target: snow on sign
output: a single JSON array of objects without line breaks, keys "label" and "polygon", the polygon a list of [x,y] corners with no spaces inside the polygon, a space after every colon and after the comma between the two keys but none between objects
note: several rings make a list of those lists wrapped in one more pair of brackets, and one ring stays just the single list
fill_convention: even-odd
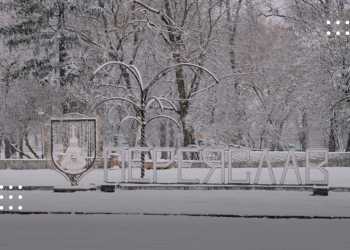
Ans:
[{"label": "snow on sign", "polygon": [[[121,181],[129,183],[136,182],[141,182],[158,183],[158,170],[163,169],[169,169],[176,166],[176,171],[167,171],[176,176],[170,180],[176,180],[176,183],[196,183],[207,184],[211,180],[215,179],[215,184],[260,184],[260,180],[263,172],[267,173],[268,179],[271,184],[285,184],[287,176],[293,175],[297,181],[297,185],[307,184],[308,185],[327,185],[329,181],[329,173],[325,167],[328,163],[328,150],[322,149],[311,149],[306,151],[304,161],[305,165],[304,172],[305,179],[303,180],[297,162],[295,150],[288,151],[286,157],[280,160],[284,163],[282,167],[282,174],[277,176],[270,159],[270,152],[267,150],[261,151],[257,168],[249,168],[255,172],[254,177],[250,171],[236,176],[233,174],[234,166],[239,161],[233,161],[234,158],[240,157],[242,162],[249,161],[250,150],[239,151],[230,149],[218,148],[149,148],[145,147],[143,148],[130,148],[125,150],[121,150]],[[133,173],[132,169],[142,167],[140,153],[145,152],[147,157],[145,167],[153,172],[146,178],[139,178]],[[189,169],[200,169],[205,175],[200,179],[198,175],[189,173]],[[105,180],[108,179],[107,161],[105,161]],[[213,176],[217,169],[220,175]],[[160,155],[167,155],[166,159]],[[247,156],[242,158],[243,154]]]},{"label": "snow on sign", "polygon": [[86,117],[80,114],[69,114],[62,118],[55,118],[51,119],[51,157],[53,164],[57,171],[64,175],[70,182],[72,186],[78,185],[79,180],[91,169],[96,158],[96,119]]}]

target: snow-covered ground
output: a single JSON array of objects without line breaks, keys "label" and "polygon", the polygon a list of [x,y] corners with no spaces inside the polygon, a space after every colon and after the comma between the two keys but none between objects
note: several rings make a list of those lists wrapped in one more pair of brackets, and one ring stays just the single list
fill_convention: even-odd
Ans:
[{"label": "snow-covered ground", "polygon": [[[29,185],[40,186],[44,185],[53,186],[61,186],[68,185],[67,180],[60,174],[53,170],[47,169],[41,169],[39,170],[0,170],[0,185]],[[350,187],[350,168],[340,167],[332,167],[327,169],[329,173],[329,185],[333,187],[336,186]],[[104,170],[100,169],[94,169],[85,176],[83,178],[80,185],[85,187],[91,184],[99,185],[103,183]],[[209,171],[208,168],[185,168],[182,170],[184,178],[199,178],[202,182]],[[166,170],[158,170],[158,182],[175,183],[177,179],[177,174],[176,169],[168,169]],[[233,168],[233,178],[238,179],[243,179],[246,172],[250,172],[252,182],[257,168]],[[119,169],[108,171],[108,180],[118,182],[121,180],[121,170]],[[289,170],[287,174],[286,184],[297,184],[296,177],[293,171]],[[266,168],[263,169],[260,184],[271,184]],[[220,182],[220,169],[217,169],[209,181],[209,183],[216,183]],[[273,168],[278,183],[282,174],[282,168]],[[312,170],[312,179],[321,179],[320,171]],[[140,173],[138,168],[134,168],[133,171],[133,177],[139,177]],[[300,172],[303,182],[305,181],[305,168],[300,168]],[[153,175],[152,170],[146,170],[146,178],[151,179]],[[227,177],[227,170],[226,172],[226,179]]]},{"label": "snow-covered ground", "polygon": [[[350,193],[331,192],[328,197],[311,196],[309,192],[287,191],[257,191],[231,190],[214,191],[148,190],[128,191],[118,190],[114,193],[90,192],[64,193],[55,193],[48,191],[2,191],[5,197],[1,202],[7,209],[9,205],[14,205],[15,209],[21,204],[24,211],[68,211],[101,212],[168,213],[197,213],[204,214],[209,213],[220,214],[255,215],[296,215],[319,216],[350,216]],[[0,175],[0,185],[51,185],[60,187],[69,185],[64,177],[52,170],[1,170]],[[350,186],[350,168],[329,168],[331,186]],[[81,186],[98,185],[103,183],[103,170],[97,169],[92,171],[83,178]],[[158,171],[159,181],[176,182],[176,169]],[[209,169],[184,169],[184,177],[195,177],[203,179]],[[238,178],[248,171],[255,175],[255,169],[241,169],[234,169],[234,175]],[[120,170],[111,170],[109,178],[120,181]],[[295,177],[291,171],[287,177],[288,183],[296,183]],[[260,183],[269,183],[269,179],[265,169]],[[5,199],[11,193],[14,197],[23,194],[23,200],[16,199],[11,200]],[[212,182],[218,181],[220,177],[219,169],[213,176]],[[274,168],[277,179],[280,176],[282,169]],[[150,177],[153,171],[147,171],[146,176]],[[135,168],[135,176],[138,174]]]},{"label": "snow-covered ground", "polygon": [[[12,204],[16,211],[17,205],[22,205],[24,211],[99,212],[128,213],[159,213],[178,214],[187,213],[198,214],[257,215],[298,216],[336,216],[345,217],[350,216],[350,193],[346,192],[331,192],[328,197],[311,196],[311,192],[289,191],[252,191],[240,190],[202,191],[162,190],[139,190],[135,191],[125,190],[118,190],[114,193],[92,192],[60,193],[55,193],[47,191],[32,191],[28,192],[8,191],[2,191],[5,196],[14,195],[14,199],[10,200],[6,198],[0,202],[7,208]],[[23,200],[18,200],[17,198],[19,194],[23,195]]]},{"label": "snow-covered ground", "polygon": [[350,220],[273,220],[247,219],[199,218],[163,216],[110,216],[104,215],[84,216],[48,215],[38,216],[32,215],[30,216],[0,216],[1,223],[0,232],[0,250],[7,250],[91,250],[108,250],[112,249],[133,250],[177,250],[181,249],[192,250],[232,249],[243,250],[348,250],[350,245],[349,232]]},{"label": "snow-covered ground", "polygon": [[[20,249],[33,250],[103,250],[112,249],[135,250],[171,250],[176,249],[197,250],[228,249],[251,250],[327,250],[331,249],[348,250],[350,246],[348,231],[350,227],[350,219],[313,219],[309,220],[295,219],[220,218],[214,217],[189,217],[182,214],[213,215],[269,216],[295,216],[350,217],[350,192],[330,192],[328,197],[312,196],[310,192],[288,191],[279,191],[211,190],[207,191],[159,190],[118,190],[114,193],[104,193],[99,191],[68,193],[56,193],[48,191],[18,191],[2,190],[0,193],[5,197],[0,203],[7,209],[11,204],[16,212],[21,204],[24,212],[37,211],[62,212],[105,212],[120,213],[116,215],[65,215],[61,214],[27,215],[19,216],[0,214],[0,250],[16,250]],[[48,185],[61,186],[67,183],[61,175],[52,170],[0,170],[0,185]],[[350,186],[350,168],[329,168],[331,186]],[[93,184],[101,184],[103,180],[103,170],[99,169],[91,172],[82,180],[82,186]],[[160,181],[176,181],[176,169],[158,171]],[[203,178],[209,169],[184,169],[184,176]],[[235,169],[234,174],[238,178],[248,171],[255,175],[255,169]],[[110,179],[119,180],[121,170],[110,171]],[[287,182],[295,183],[295,176],[290,171]],[[270,183],[265,169],[261,182]],[[279,179],[282,169],[274,169],[277,179]],[[213,177],[213,181],[219,181],[219,170]],[[148,215],[144,214],[162,214],[171,216]],[[152,171],[147,171],[147,176],[151,176]],[[17,199],[18,195],[22,195],[24,199]],[[8,199],[9,195],[13,195],[14,199]],[[305,172],[301,169],[302,177]]]},{"label": "snow-covered ground", "polygon": [[[24,211],[46,211],[123,212],[130,212],[185,213],[204,213],[250,215],[296,215],[319,216],[350,216],[350,193],[330,192],[329,197],[320,197],[310,196],[311,192],[285,191],[257,191],[231,190],[214,191],[148,190],[129,191],[118,190],[114,193],[90,192],[64,193],[55,193],[48,191],[1,191],[6,195],[12,194],[16,197],[20,194],[24,195],[23,200],[9,200],[5,198],[1,203],[7,208],[12,204],[16,206],[23,205]],[[52,170],[0,170],[0,185],[38,185],[69,186],[67,180],[60,174]],[[328,168],[330,176],[330,186],[350,186],[350,168]],[[103,169],[95,169],[89,173],[82,179],[81,186],[85,187],[103,184]],[[176,182],[176,169],[158,170],[159,182]],[[209,169],[183,169],[184,178],[198,178],[202,180],[207,173]],[[250,168],[234,169],[234,177],[239,178],[243,177],[245,172],[250,171],[254,176],[256,169]],[[120,181],[120,169],[109,171],[109,180]],[[287,183],[296,183],[296,178],[291,170],[287,176]],[[260,183],[270,183],[266,169],[264,169]],[[220,180],[219,168],[214,174],[211,182],[214,183]],[[281,174],[282,168],[274,168],[275,174],[278,180]],[[152,170],[147,170],[146,177],[152,177]],[[134,169],[135,176],[138,176],[138,169]],[[303,178],[305,169],[300,169]]]}]

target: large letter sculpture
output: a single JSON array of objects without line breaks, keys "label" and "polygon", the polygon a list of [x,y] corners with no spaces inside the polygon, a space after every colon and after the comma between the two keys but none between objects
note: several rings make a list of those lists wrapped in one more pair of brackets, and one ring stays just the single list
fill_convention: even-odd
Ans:
[{"label": "large letter sculpture", "polygon": [[233,169],[232,162],[232,153],[239,154],[240,156],[243,152],[247,159],[245,160],[249,161],[250,157],[250,150],[241,150],[240,148],[240,150],[236,152],[231,150],[229,150],[228,155],[228,183],[231,184],[250,184],[250,172],[248,172],[247,170],[245,179],[233,179],[233,174],[232,167]]},{"label": "large letter sculpture", "polygon": [[220,169],[220,180],[223,185],[225,182],[225,153],[224,149],[213,149],[207,148],[203,150],[202,154],[203,160],[210,168],[209,172],[208,173],[204,179],[202,183],[208,183],[211,177],[215,171],[218,166]]},{"label": "large letter sculpture", "polygon": [[[328,171],[324,168],[328,163],[328,150],[326,149],[310,149],[306,150],[306,163],[305,176],[306,184],[316,184],[327,185],[328,183],[329,176]],[[324,154],[324,161],[323,161],[317,165],[313,165],[310,161],[310,157],[312,153],[320,153]],[[323,175],[323,180],[311,180],[310,173],[312,169],[317,170],[319,170]]]},{"label": "large letter sculpture", "polygon": [[[282,185],[285,183],[286,177],[288,170],[293,170],[296,176],[298,184],[301,185],[302,183],[302,181],[299,169],[297,164],[295,152],[294,150],[290,150],[292,151],[288,151],[287,158],[285,165],[283,169],[282,175],[280,180],[280,184]],[[292,164],[290,164],[290,161],[292,161]]]},{"label": "large letter sculpture", "polygon": [[[141,160],[141,154],[144,153],[146,157],[146,160],[148,157],[148,162],[152,161],[154,159],[153,152],[150,148],[142,147],[138,148],[136,147],[134,148],[130,148],[128,151],[128,182],[150,182],[152,181],[148,178],[137,178],[133,177],[132,171],[133,167],[137,167],[141,168],[142,163]],[[124,168],[125,170],[125,165]]]},{"label": "large letter sculpture", "polygon": [[[194,163],[201,163],[203,158],[200,149],[190,148],[180,148],[178,151],[177,155],[178,159],[177,174],[177,182],[180,183],[200,183],[200,181],[198,178],[192,179],[187,179],[183,178],[182,171],[183,166],[186,165],[191,165]],[[193,159],[195,155],[199,157],[199,159]],[[184,159],[185,154],[186,155],[186,159]]]},{"label": "large letter sculpture", "polygon": [[263,167],[264,160],[265,160],[267,164],[267,168],[271,182],[272,184],[276,184],[276,180],[272,167],[269,157],[269,155],[268,150],[264,150],[261,154],[261,156],[258,168],[256,172],[256,174],[254,180],[254,184],[258,184],[260,179],[261,174]]}]

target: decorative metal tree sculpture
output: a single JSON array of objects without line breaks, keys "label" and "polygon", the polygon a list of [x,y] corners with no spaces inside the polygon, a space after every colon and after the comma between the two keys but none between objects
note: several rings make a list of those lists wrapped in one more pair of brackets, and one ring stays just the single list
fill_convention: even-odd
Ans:
[{"label": "decorative metal tree sculpture", "polygon": [[[96,109],[99,106],[107,102],[114,101],[118,101],[127,103],[133,106],[136,112],[135,116],[127,116],[122,119],[121,123],[122,123],[128,120],[135,120],[140,126],[140,147],[147,147],[145,136],[147,124],[157,119],[167,119],[173,122],[176,126],[180,127],[178,121],[174,118],[170,116],[162,114],[151,117],[146,117],[147,112],[155,102],[158,105],[161,111],[168,110],[177,111],[176,105],[170,100],[164,97],[154,96],[151,95],[151,90],[159,81],[162,78],[170,72],[174,70],[178,67],[185,67],[196,68],[208,73],[215,82],[207,87],[197,91],[193,95],[207,90],[214,86],[219,82],[215,75],[205,68],[196,64],[186,63],[180,63],[165,68],[155,75],[149,83],[144,84],[142,77],[138,69],[134,65],[130,65],[120,61],[110,61],[100,66],[95,70],[94,75],[109,66],[116,65],[123,67],[132,75],[136,82],[139,93],[138,97],[134,98],[117,96],[106,98],[98,102],[92,107],[92,111]],[[141,178],[143,178],[145,173],[144,163],[145,161],[144,153],[141,153]]]}]

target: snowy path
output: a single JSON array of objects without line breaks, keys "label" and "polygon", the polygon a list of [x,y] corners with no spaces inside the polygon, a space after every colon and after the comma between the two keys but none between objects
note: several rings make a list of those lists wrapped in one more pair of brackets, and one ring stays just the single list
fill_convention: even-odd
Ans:
[{"label": "snowy path", "polygon": [[269,220],[247,219],[194,218],[186,217],[136,216],[108,216],[104,215],[84,216],[49,215],[45,216],[16,216],[2,215],[0,218],[1,222],[0,233],[0,250],[17,250],[21,249],[30,250],[46,249],[55,250],[108,250],[112,249],[133,250],[177,250],[181,249],[194,250],[228,249],[249,250],[327,250],[331,249],[342,250],[348,250],[350,246],[350,240],[348,236],[348,230],[350,226],[350,220]]}]

